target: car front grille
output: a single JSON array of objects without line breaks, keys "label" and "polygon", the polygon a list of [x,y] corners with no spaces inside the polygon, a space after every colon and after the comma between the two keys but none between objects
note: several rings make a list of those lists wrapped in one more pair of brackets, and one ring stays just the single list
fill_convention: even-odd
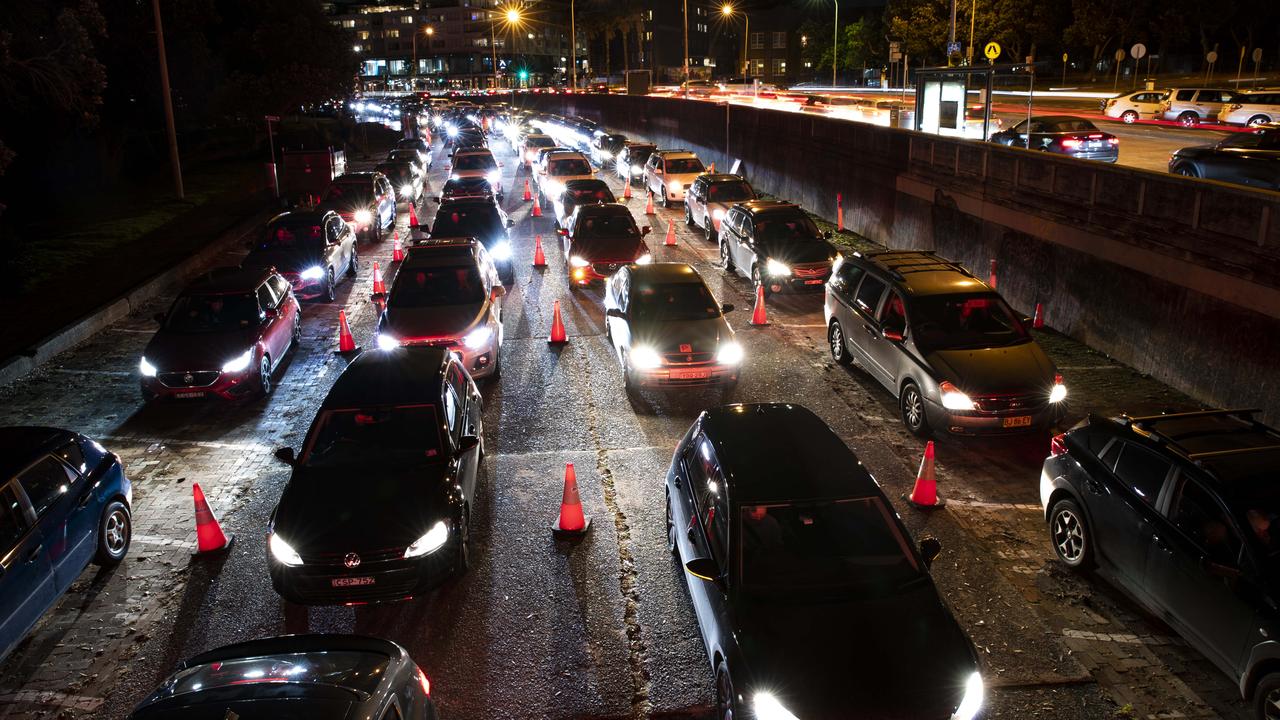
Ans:
[{"label": "car front grille", "polygon": [[592,267],[595,273],[602,275],[608,275],[616,272],[623,263],[594,263]]},{"label": "car front grille", "polygon": [[1047,395],[1025,394],[1013,394],[1009,395],[993,395],[973,397],[975,409],[980,412],[990,414],[1023,414],[1036,412],[1044,408],[1048,403]]},{"label": "car front grille", "polygon": [[400,342],[405,346],[451,347],[458,345],[459,341],[455,338],[402,338]]},{"label": "car front grille", "polygon": [[819,277],[827,275],[831,269],[829,263],[810,263],[812,264],[797,265],[792,268],[793,273],[796,277],[807,278]]},{"label": "car front grille", "polygon": [[163,372],[157,374],[157,378],[164,386],[172,388],[183,388],[206,387],[215,383],[221,375],[220,371],[192,371],[190,372]]},{"label": "car front grille", "polygon": [[714,357],[714,353],[710,352],[670,352],[663,354],[663,359],[666,365],[674,365],[697,364],[711,362]]}]

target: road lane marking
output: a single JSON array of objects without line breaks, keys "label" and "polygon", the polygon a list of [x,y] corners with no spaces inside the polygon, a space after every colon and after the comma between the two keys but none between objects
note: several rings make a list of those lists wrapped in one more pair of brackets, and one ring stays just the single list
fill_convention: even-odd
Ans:
[{"label": "road lane marking", "polygon": [[[554,450],[541,450],[505,453],[500,452],[496,453],[486,452],[486,457],[492,459],[518,458],[551,455],[561,455],[575,453],[594,453],[598,451],[589,449],[556,449]],[[670,447],[651,445],[649,446],[640,446],[616,448],[603,448],[603,452],[610,452],[661,451],[670,453]]]},{"label": "road lane marking", "polygon": [[979,501],[975,500],[955,499],[947,498],[948,505],[979,508],[984,509],[1003,509],[1033,511],[1040,512],[1042,509],[1039,504],[1031,503],[1002,503]]}]

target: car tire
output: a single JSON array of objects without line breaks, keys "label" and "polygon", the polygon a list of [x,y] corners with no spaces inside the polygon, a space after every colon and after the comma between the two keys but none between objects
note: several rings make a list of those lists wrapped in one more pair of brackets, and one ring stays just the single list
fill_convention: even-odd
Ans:
[{"label": "car tire", "polygon": [[772,293],[770,289],[761,276],[758,264],[752,266],[751,274],[751,278],[753,285],[763,288],[764,294],[766,298],[770,297]]},{"label": "car tire", "polygon": [[1133,110],[1128,110],[1123,112],[1120,117],[1123,122],[1127,124],[1134,124],[1139,118],[1139,114]]},{"label": "car tire", "polygon": [[929,438],[932,433],[928,421],[924,397],[918,386],[913,382],[908,382],[903,388],[899,397],[900,413],[903,423],[912,434],[922,438]]},{"label": "car tire", "polygon": [[1178,165],[1174,168],[1174,174],[1186,177],[1194,178],[1198,178],[1201,176],[1197,168],[1194,164],[1185,162]]},{"label": "car tire", "polygon": [[1265,115],[1260,114],[1252,117],[1246,123],[1247,126],[1256,126],[1269,123],[1273,120]]},{"label": "car tire", "polygon": [[322,297],[326,303],[332,303],[336,301],[336,279],[332,268],[327,269],[325,290]]},{"label": "car tire", "polygon": [[687,227],[695,227],[696,225],[692,214],[689,207],[686,202],[684,210],[685,219],[685,223]]},{"label": "car tire", "polygon": [[721,262],[723,269],[727,272],[732,273],[736,270],[729,250],[727,242],[720,242],[720,250]]},{"label": "car tire", "polygon": [[736,715],[736,705],[732,680],[725,663],[721,661],[717,666],[715,673],[715,720],[732,720]]},{"label": "car tire", "polygon": [[256,393],[258,397],[263,398],[267,397],[270,393],[272,388],[271,369],[271,364],[270,357],[264,353],[260,361],[258,371],[258,379],[259,385]]},{"label": "car tire", "polygon": [[349,278],[354,279],[358,276],[359,262],[358,255],[353,247],[350,257],[346,274]]},{"label": "car tire", "polygon": [[661,196],[660,201],[661,206],[665,209],[670,208],[670,202],[667,194],[664,188],[660,193]]},{"label": "car tire", "polygon": [[131,515],[129,509],[122,501],[117,500],[109,503],[103,512],[97,535],[98,545],[94,563],[102,567],[112,567],[120,563],[126,555],[131,541]]},{"label": "car tire", "polygon": [[383,231],[381,221],[375,223],[370,233],[370,238],[372,242],[381,243],[383,239]]},{"label": "car tire", "polygon": [[718,234],[715,229],[712,219],[709,217],[704,217],[704,230],[705,238],[710,242],[718,244]]},{"label": "car tire", "polygon": [[1198,114],[1192,111],[1185,111],[1178,116],[1178,122],[1185,127],[1195,127],[1200,121]]},{"label": "car tire", "polygon": [[672,556],[678,559],[680,555],[676,535],[677,530],[672,520],[671,503],[671,499],[668,491],[666,499],[665,518],[665,523],[667,539],[667,549]]},{"label": "car tire", "polygon": [[843,329],[839,321],[833,320],[830,326],[828,336],[830,350],[832,358],[837,364],[846,366],[852,363],[852,357],[846,344],[847,340],[843,333]]},{"label": "car tire", "polygon": [[1061,499],[1052,506],[1049,513],[1049,533],[1054,552],[1058,559],[1073,569],[1080,570],[1092,570],[1094,559],[1091,535],[1084,514],[1073,499]]},{"label": "car tire", "polygon": [[469,534],[469,511],[464,508],[458,521],[456,530],[458,537],[455,550],[455,569],[457,575],[463,575],[470,567]]},{"label": "car tire", "polygon": [[1255,687],[1252,700],[1254,715],[1257,720],[1275,720],[1280,717],[1280,712],[1275,708],[1280,708],[1280,672],[1273,672],[1265,675],[1260,679]]},{"label": "car tire", "polygon": [[294,315],[292,332],[291,333],[291,348],[295,349],[299,347],[302,339],[301,320],[301,314],[300,312]]}]

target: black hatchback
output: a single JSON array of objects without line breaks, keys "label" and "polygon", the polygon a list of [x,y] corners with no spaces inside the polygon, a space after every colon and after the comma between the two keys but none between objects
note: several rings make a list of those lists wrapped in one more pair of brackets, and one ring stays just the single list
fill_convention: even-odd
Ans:
[{"label": "black hatchback", "polygon": [[685,560],[686,580],[714,677],[717,718],[891,718],[972,720],[982,708],[983,685],[975,649],[934,586],[927,565],[941,548],[935,539],[924,539],[918,550],[886,496],[855,455],[823,421],[807,409],[793,404],[737,404],[704,411],[678,444],[666,480],[666,527],[669,550]]},{"label": "black hatchback", "polygon": [[457,357],[446,347],[404,347],[361,354],[343,371],[325,398],[296,458],[292,448],[277,450],[277,457],[294,468],[290,479],[271,517],[268,533],[269,568],[273,587],[284,599],[301,604],[335,604],[408,599],[467,569],[469,522],[481,452],[481,396]]},{"label": "black hatchback", "polygon": [[1280,432],[1253,419],[1251,411],[1212,410],[1154,416],[1111,419],[1091,417],[1069,432],[1054,437],[1040,479],[1040,494],[1054,551],[1061,561],[1077,569],[1098,568],[1126,593],[1178,631],[1192,645],[1237,682],[1242,697],[1253,702],[1257,718],[1274,718],[1280,699],[1280,648],[1274,639],[1280,635],[1280,573],[1280,483],[1276,483],[1276,468],[1280,463]]}]

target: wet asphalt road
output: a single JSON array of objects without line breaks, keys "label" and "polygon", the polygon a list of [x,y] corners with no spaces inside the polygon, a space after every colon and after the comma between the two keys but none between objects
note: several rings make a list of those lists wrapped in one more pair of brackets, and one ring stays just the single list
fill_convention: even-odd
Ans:
[{"label": "wet asphalt road", "polygon": [[[692,261],[720,300],[738,306],[728,317],[748,355],[741,384],[729,397],[716,390],[645,393],[630,401],[604,335],[599,289],[569,293],[551,216],[534,220],[519,196],[524,177],[503,140],[491,142],[507,173],[505,205],[514,219],[516,281],[505,301],[502,378],[482,385],[487,456],[472,519],[473,569],[423,598],[384,606],[288,609],[272,590],[266,571],[265,528],[288,471],[269,457],[272,447],[299,444],[318,403],[346,361],[333,354],[337,306],[346,307],[358,344],[371,344],[376,310],[368,298],[372,260],[388,268],[392,243],[361,247],[362,272],[355,286],[344,286],[337,305],[305,304],[304,346],[290,358],[267,402],[233,407],[214,402],[141,407],[133,373],[149,328],[147,311],[62,358],[58,368],[4,390],[0,421],[60,424],[123,443],[213,444],[199,471],[221,473],[227,489],[214,505],[238,540],[225,557],[192,562],[172,588],[149,597],[158,617],[127,657],[99,659],[84,694],[97,687],[106,700],[94,717],[121,718],[179,659],[221,644],[284,632],[357,632],[388,638],[403,644],[432,679],[433,693],[446,718],[579,718],[701,715],[711,701],[711,676],[679,568],[664,549],[663,479],[674,446],[702,408],[725,401],[800,401],[828,422],[881,482],[917,538],[934,534],[945,548],[934,568],[935,580],[983,655],[992,717],[1111,717],[1132,698],[1131,713],[1243,717],[1228,682],[1193,651],[1173,643],[1093,645],[1070,634],[1084,627],[1165,639],[1171,632],[1096,579],[1076,577],[1053,563],[1038,509],[1037,474],[1049,441],[1043,433],[1008,440],[940,441],[938,475],[949,508],[931,513],[914,512],[898,499],[912,484],[924,444],[902,428],[894,401],[865,374],[831,364],[825,343],[820,294],[771,298],[767,328],[747,325],[753,294],[747,279],[725,275],[710,242],[684,226],[677,208],[646,219],[640,195],[629,203],[641,224],[654,225],[648,241],[656,260]],[[1179,401],[1167,391],[1054,335],[1043,338],[1072,386],[1073,415]],[[551,536],[566,462],[573,462],[592,530],[579,544],[555,543]],[[14,689],[43,676],[40,663],[61,638],[50,626],[0,672],[2,687]],[[81,588],[54,610],[60,633],[72,633],[75,612],[114,600]],[[553,299],[561,300],[571,342],[556,350],[545,342]],[[139,493],[158,493],[192,469],[178,463],[139,482]],[[57,371],[82,371],[97,384],[90,400],[67,404],[66,397],[84,391]],[[535,234],[542,235],[550,267],[530,267]],[[679,244],[661,247],[668,220],[674,220]],[[430,189],[444,183],[439,143]],[[0,717],[18,717],[16,706],[0,704]],[[116,572],[107,587],[134,579]],[[418,215],[426,221],[435,207],[428,202]]]}]

